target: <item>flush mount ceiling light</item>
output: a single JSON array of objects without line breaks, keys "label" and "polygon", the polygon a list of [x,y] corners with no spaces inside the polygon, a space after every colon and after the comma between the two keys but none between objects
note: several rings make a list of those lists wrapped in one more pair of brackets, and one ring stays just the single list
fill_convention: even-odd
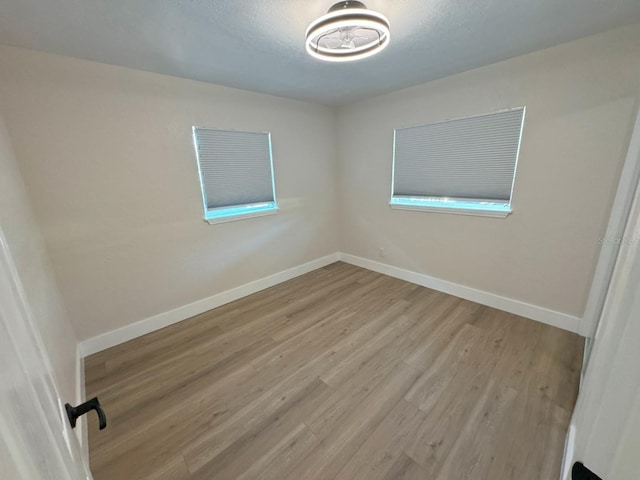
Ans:
[{"label": "flush mount ceiling light", "polygon": [[326,15],[321,16],[309,25],[306,32],[306,50],[312,56],[322,60],[340,62],[351,61],[368,57],[380,52],[388,45],[390,39],[389,22],[385,16],[377,12],[367,9],[365,5],[358,1],[341,1],[332,6]]}]

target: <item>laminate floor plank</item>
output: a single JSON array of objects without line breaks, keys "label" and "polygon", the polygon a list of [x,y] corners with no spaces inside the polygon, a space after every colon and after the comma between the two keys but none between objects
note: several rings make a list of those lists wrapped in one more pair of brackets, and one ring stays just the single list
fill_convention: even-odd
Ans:
[{"label": "laminate floor plank", "polygon": [[289,435],[280,439],[278,444],[267,454],[257,461],[253,461],[249,467],[238,477],[238,480],[248,480],[252,479],[261,480],[278,480],[286,476],[290,471],[300,460],[308,455],[313,450],[318,447],[320,443],[316,436],[302,423]]},{"label": "laminate floor plank", "polygon": [[[408,402],[400,400],[389,414],[383,420],[339,473],[335,480],[383,480],[393,474],[400,476],[400,472],[410,470],[410,466],[403,463],[416,463],[404,454],[404,449],[417,433],[419,427],[426,421],[426,414]],[[403,465],[398,465],[399,460]]]},{"label": "laminate floor plank", "polygon": [[[389,471],[386,474],[383,480],[425,480],[429,478],[423,469],[409,457],[405,454],[401,454],[396,460]],[[507,477],[510,478],[519,478],[517,477]],[[491,477],[495,479],[500,477]]]},{"label": "laminate floor plank", "polygon": [[[320,446],[300,462],[294,471],[285,478],[289,480],[299,479],[312,480],[333,479],[350,459],[402,397],[420,373],[404,363],[399,363],[360,403],[342,414],[329,434],[321,440]],[[313,426],[308,425],[311,431],[315,433]]]},{"label": "laminate floor plank", "polygon": [[304,420],[330,393],[329,387],[317,378],[305,388],[292,396],[289,403],[283,408],[265,417],[264,421],[252,428],[245,428],[241,436],[223,451],[211,456],[210,460],[203,464],[199,458],[192,466],[188,454],[185,459],[194,480],[206,480],[212,478],[235,480],[243,476],[251,476],[251,472],[247,469],[247,465],[259,465],[263,463],[268,464],[274,457],[274,453],[280,450],[306,430]]},{"label": "laminate floor plank", "polygon": [[95,480],[335,480],[446,480],[466,478],[500,480],[537,480],[558,478],[566,431],[577,394],[584,342],[575,334],[357,267],[338,262],[89,357],[85,362],[87,397],[98,395],[109,419],[109,427],[101,432],[89,421],[91,467]]}]

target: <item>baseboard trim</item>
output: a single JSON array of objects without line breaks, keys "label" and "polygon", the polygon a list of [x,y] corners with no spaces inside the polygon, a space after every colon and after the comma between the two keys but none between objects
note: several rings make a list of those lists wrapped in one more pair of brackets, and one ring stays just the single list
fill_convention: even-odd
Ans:
[{"label": "baseboard trim", "polygon": [[451,282],[427,275],[415,272],[346,253],[340,253],[338,257],[341,261],[400,279],[435,290],[498,309],[579,334],[580,318],[545,308]]},{"label": "baseboard trim", "polygon": [[251,282],[215,295],[168,311],[139,321],[132,324],[100,335],[81,342],[78,347],[83,358],[109,348],[173,324],[273,286],[330,264],[339,260],[339,253],[335,253]]},{"label": "baseboard trim", "polygon": [[[132,324],[80,342],[79,347],[79,363],[85,357],[173,324],[244,297],[338,261],[344,262],[462,298],[573,332],[579,334],[580,318],[545,308],[458,284],[437,278],[346,253],[335,253],[246,284],[212,296],[142,320]],[[84,378],[80,384],[80,377],[84,375],[84,369],[78,366],[78,384],[84,386]],[[78,392],[79,397],[84,398],[84,392]]]}]

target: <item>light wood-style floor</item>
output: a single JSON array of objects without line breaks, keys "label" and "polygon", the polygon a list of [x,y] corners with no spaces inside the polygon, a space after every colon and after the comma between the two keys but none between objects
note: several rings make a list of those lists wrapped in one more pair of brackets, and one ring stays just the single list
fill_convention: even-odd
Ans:
[{"label": "light wood-style floor", "polygon": [[106,430],[98,433],[95,418],[89,418],[91,464],[95,480],[176,480],[247,479],[314,480],[483,479],[554,480],[558,478],[565,434],[577,394],[583,342],[574,334],[339,262],[86,359],[87,396],[98,395],[111,422]]}]

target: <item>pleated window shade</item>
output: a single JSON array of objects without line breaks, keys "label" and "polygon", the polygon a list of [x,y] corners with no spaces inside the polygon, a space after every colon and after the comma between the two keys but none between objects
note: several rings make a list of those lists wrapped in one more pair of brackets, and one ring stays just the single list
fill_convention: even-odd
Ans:
[{"label": "pleated window shade", "polygon": [[514,181],[525,111],[524,106],[500,112],[431,124],[395,129],[394,144],[392,206],[407,200],[431,199],[445,199],[509,205]]},{"label": "pleated window shade", "polygon": [[270,133],[260,132],[249,132],[192,127],[199,169],[206,219],[218,217],[235,217],[240,215],[253,213],[257,210],[277,210],[271,150],[271,140]]}]

